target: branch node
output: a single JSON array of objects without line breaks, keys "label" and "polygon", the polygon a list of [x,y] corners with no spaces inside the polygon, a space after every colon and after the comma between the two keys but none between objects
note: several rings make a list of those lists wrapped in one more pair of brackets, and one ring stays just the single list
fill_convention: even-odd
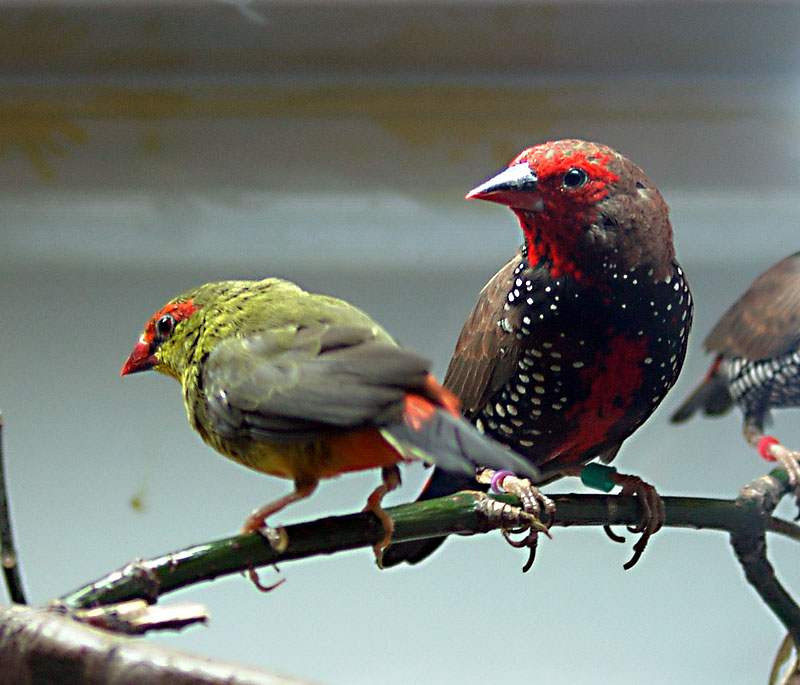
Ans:
[{"label": "branch node", "polygon": [[258,531],[261,536],[266,539],[272,549],[279,553],[283,553],[288,549],[289,543],[289,536],[284,526],[278,527],[274,527],[264,526]]},{"label": "branch node", "polygon": [[787,629],[795,645],[800,645],[800,608],[776,578],[774,570],[767,557],[766,530],[770,529],[772,513],[782,497],[790,491],[789,479],[781,468],[757,479],[741,488],[735,504],[745,515],[736,526],[731,529],[730,542],[748,581]]}]

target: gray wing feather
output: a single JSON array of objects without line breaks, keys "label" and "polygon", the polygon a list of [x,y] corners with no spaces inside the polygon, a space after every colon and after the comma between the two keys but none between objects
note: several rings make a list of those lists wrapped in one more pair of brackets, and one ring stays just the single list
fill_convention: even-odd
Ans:
[{"label": "gray wing feather", "polygon": [[231,338],[220,343],[209,355],[203,371],[203,385],[209,417],[215,429],[226,438],[242,437],[277,442],[305,441],[331,432],[368,426],[378,426],[401,418],[406,393],[422,387],[430,364],[428,360],[376,337],[373,329],[322,325],[317,327],[265,332],[249,338]]},{"label": "gray wing feather", "polygon": [[796,253],[775,264],[757,278],[737,301],[723,316],[709,334],[704,343],[706,350],[754,360],[780,356],[792,352],[800,345],[800,253]]}]

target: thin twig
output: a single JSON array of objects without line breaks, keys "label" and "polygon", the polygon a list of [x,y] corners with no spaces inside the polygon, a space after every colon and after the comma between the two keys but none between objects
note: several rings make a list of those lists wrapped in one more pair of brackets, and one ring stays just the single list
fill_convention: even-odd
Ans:
[{"label": "thin twig", "polygon": [[11,523],[11,518],[5,474],[5,458],[3,446],[3,419],[2,412],[0,412],[0,562],[11,601],[18,604],[27,604],[27,601],[20,573],[17,553],[15,548]]},{"label": "thin twig", "polygon": [[800,541],[800,525],[796,524],[796,523],[772,517],[769,522],[769,531],[775,533],[780,534],[796,541]]},{"label": "thin twig", "polygon": [[81,622],[120,634],[129,635],[141,635],[155,630],[168,631],[177,631],[198,623],[207,623],[208,614],[204,606],[194,603],[155,605],[139,599],[119,603],[86,609],[69,609],[56,601],[51,604],[50,608]]}]

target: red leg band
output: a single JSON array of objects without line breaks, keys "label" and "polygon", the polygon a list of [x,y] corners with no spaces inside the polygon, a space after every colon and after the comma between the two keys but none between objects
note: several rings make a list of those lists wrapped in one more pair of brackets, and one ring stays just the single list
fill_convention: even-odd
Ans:
[{"label": "red leg band", "polygon": [[757,446],[757,450],[760,456],[765,460],[770,462],[774,462],[777,460],[770,454],[770,449],[772,445],[779,444],[779,440],[771,436],[765,435],[759,439]]}]

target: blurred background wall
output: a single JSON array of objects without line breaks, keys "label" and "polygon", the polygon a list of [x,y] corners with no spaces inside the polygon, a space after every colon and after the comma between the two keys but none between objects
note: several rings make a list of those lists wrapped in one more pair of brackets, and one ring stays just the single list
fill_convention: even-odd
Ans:
[{"label": "blurred background wall", "polygon": [[[442,375],[460,328],[480,288],[521,242],[515,219],[501,207],[463,201],[463,194],[532,143],[565,136],[598,140],[617,148],[644,168],[671,205],[677,248],[696,295],[696,321],[685,373],[658,413],[624,446],[616,464],[653,482],[663,494],[731,497],[767,468],[740,438],[740,415],[673,428],[666,417],[706,369],[700,343],[716,319],[760,271],[797,248],[800,164],[800,6],[790,2],[319,2],[229,2],[172,4],[107,2],[0,2],[0,391],[12,501],[23,568],[33,601],[41,604],[130,561],[234,533],[249,510],[287,491],[291,484],[246,471],[207,449],[187,425],[178,387],[164,377],[119,378],[119,371],[148,316],[173,295],[207,280],[278,275],[355,302],[388,327],[401,342],[431,356]],[[746,583],[722,533],[665,530],[653,539],[637,568],[623,572],[631,547],[612,544],[600,530],[556,529],[527,576],[519,572],[525,558],[496,535],[452,540],[423,566],[378,572],[368,549],[284,566],[287,584],[262,597],[242,577],[221,580],[180,595],[210,607],[210,626],[156,639],[174,646],[328,683],[482,682],[489,678],[607,683],[762,682],[784,631]],[[378,474],[365,473],[326,483],[315,497],[280,516],[286,522],[360,509]],[[772,539],[770,549],[784,583],[800,593],[796,546]],[[389,502],[413,500],[426,473],[418,466],[405,469],[405,485]],[[776,430],[786,443],[800,444],[797,413],[783,412]],[[552,493],[580,488],[566,479],[547,488]]]}]

